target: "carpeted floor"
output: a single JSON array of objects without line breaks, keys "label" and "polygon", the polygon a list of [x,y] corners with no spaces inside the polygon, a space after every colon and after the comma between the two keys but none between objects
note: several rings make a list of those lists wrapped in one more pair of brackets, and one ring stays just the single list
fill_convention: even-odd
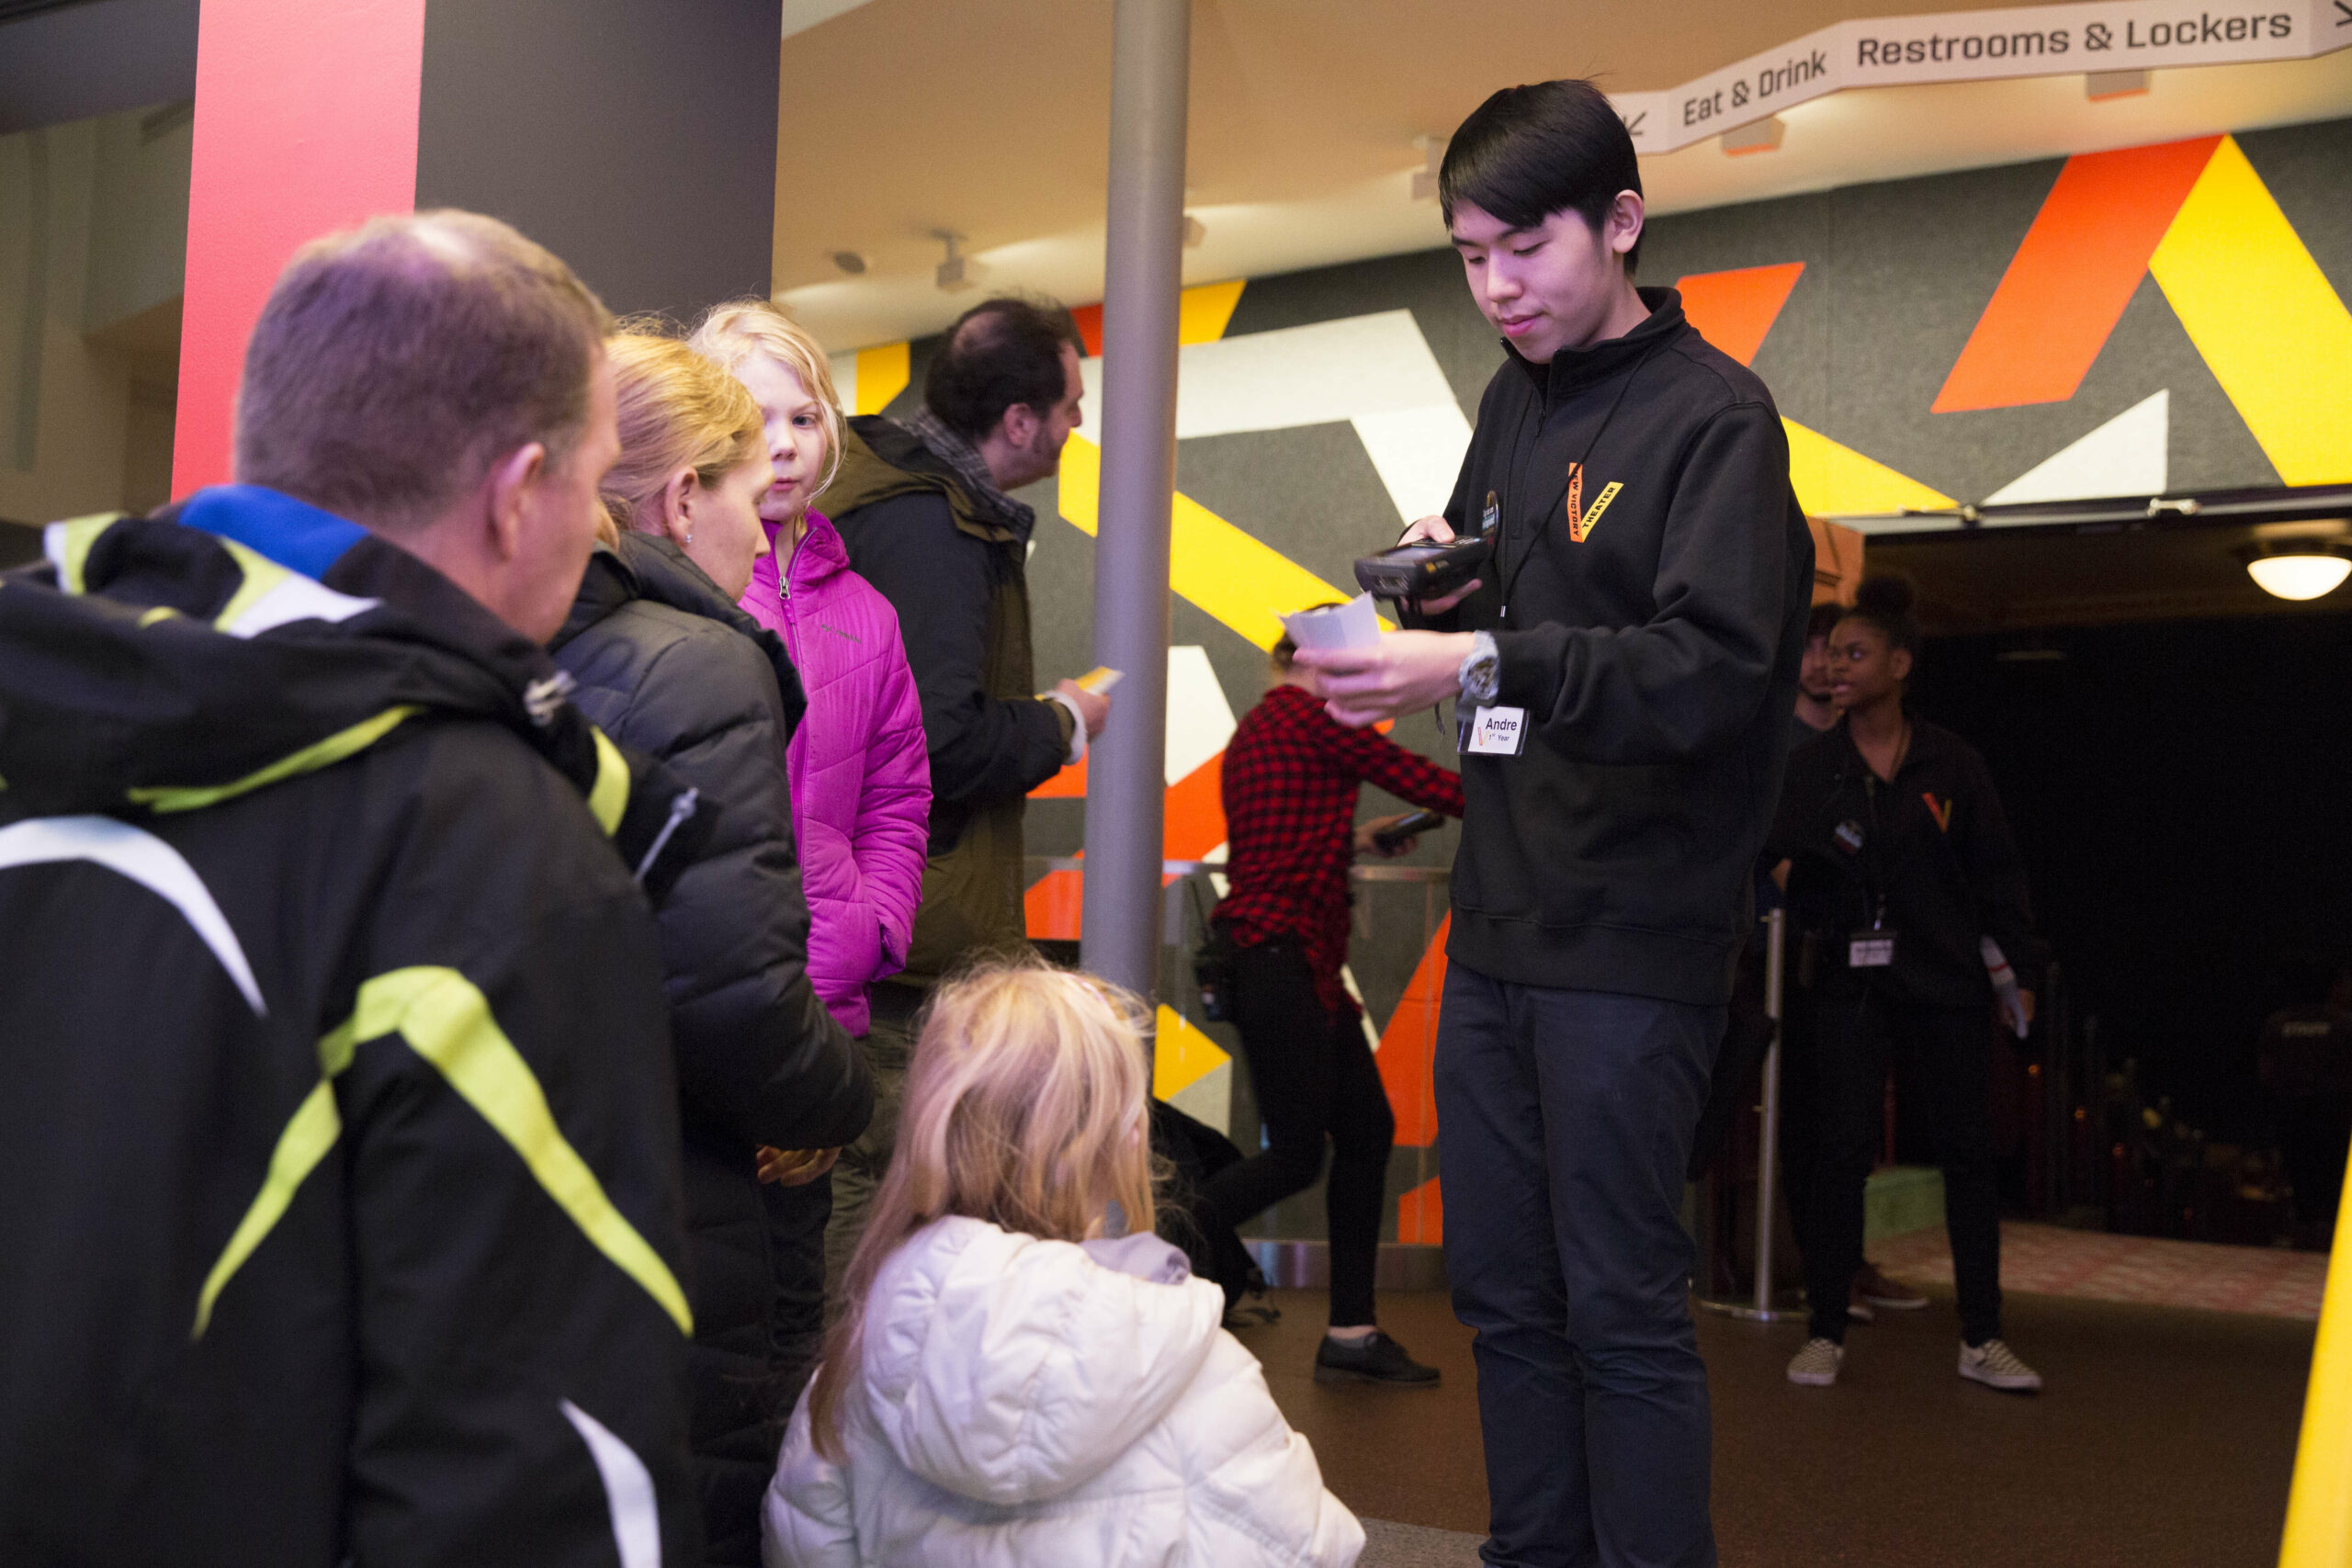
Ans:
[{"label": "carpeted floor", "polygon": [[1367,1517],[1361,1519],[1366,1533],[1366,1544],[1356,1568],[1479,1568],[1483,1534],[1445,1530]]},{"label": "carpeted floor", "polygon": [[[2324,1288],[2328,1255],[2081,1231],[2010,1220],[2002,1224],[2002,1280],[2013,1292],[2256,1314],[2317,1322]],[[1871,1245],[1872,1260],[1888,1274],[1920,1283],[1952,1281],[1952,1262],[1946,1234],[1939,1224]]]},{"label": "carpeted floor", "polygon": [[[1797,1389],[1782,1374],[1804,1329],[1700,1316],[1715,1414],[1713,1513],[1724,1568],[2226,1568],[2274,1564],[2311,1349],[2312,1325],[2288,1319],[2011,1293],[2007,1337],[2050,1382],[2038,1398],[1999,1394],[1956,1378],[1957,1328],[1946,1291],[1930,1285],[1935,1305],[1853,1330],[1842,1382],[1831,1390]],[[1388,1295],[1380,1303],[1383,1325],[1447,1376],[1433,1392],[1313,1383],[1310,1364],[1325,1303],[1319,1292],[1278,1292],[1284,1320],[1241,1336],[1265,1363],[1275,1399],[1315,1446],[1328,1485],[1365,1519],[1420,1528],[1391,1532],[1370,1523],[1365,1568],[1468,1568],[1486,1524],[1486,1499],[1469,1341],[1442,1294]]]}]

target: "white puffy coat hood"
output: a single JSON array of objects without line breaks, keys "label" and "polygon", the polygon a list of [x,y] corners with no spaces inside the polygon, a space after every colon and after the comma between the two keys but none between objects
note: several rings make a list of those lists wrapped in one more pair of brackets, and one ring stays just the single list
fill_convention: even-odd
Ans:
[{"label": "white puffy coat hood", "polygon": [[879,1270],[865,1314],[861,1380],[842,1412],[846,1464],[836,1468],[813,1451],[805,1399],[795,1415],[768,1501],[768,1560],[772,1564],[973,1563],[1351,1564],[1363,1543],[1360,1526],[1323,1488],[1311,1450],[1274,1407],[1254,1358],[1221,1329],[1222,1292],[1185,1274],[1181,1256],[1149,1236],[1083,1247],[1008,1233],[983,1221],[950,1216],[919,1231]]}]

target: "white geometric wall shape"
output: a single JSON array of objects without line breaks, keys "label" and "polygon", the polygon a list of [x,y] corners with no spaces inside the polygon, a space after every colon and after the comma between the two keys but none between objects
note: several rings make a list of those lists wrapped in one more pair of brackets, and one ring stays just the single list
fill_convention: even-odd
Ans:
[{"label": "white geometric wall shape", "polygon": [[[1471,429],[1410,310],[1401,309],[1184,345],[1180,351],[1177,434],[1179,439],[1348,422],[1354,427],[1402,520],[1440,511],[1451,494]],[[1100,442],[1101,359],[1084,361],[1085,398],[1082,434]]]},{"label": "white geometric wall shape", "polygon": [[2166,488],[2168,473],[2168,389],[2153,394],[2054,454],[1985,499],[1984,504],[2025,503],[2161,494]]},{"label": "white geometric wall shape", "polygon": [[1238,725],[1203,646],[1178,645],[1169,649],[1164,783],[1171,787],[1225,750]]},{"label": "white geometric wall shape", "polygon": [[1230,1134],[1234,1064],[1230,1060],[1220,1064],[1167,1099],[1170,1105],[1222,1134]]}]

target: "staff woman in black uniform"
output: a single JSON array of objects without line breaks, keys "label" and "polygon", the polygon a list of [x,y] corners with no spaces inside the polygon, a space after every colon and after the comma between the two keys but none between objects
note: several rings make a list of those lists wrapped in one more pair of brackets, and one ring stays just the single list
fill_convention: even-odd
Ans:
[{"label": "staff woman in black uniform", "polygon": [[2042,1382],[2000,1338],[1998,1196],[1989,1111],[1995,947],[2022,978],[2018,1020],[2029,1019],[2042,952],[2032,928],[2023,862],[1982,758],[1961,738],[1910,716],[1903,694],[1921,642],[1907,580],[1876,576],[1860,583],[1855,605],[1831,633],[1831,686],[1840,722],[1792,752],[1770,852],[1786,859],[1790,908],[1810,953],[1821,1140],[1810,1201],[1812,1238],[1807,1261],[1812,1337],[1787,1369],[1792,1382],[1818,1386],[1835,1382],[1842,1359],[1849,1287],[1862,1258],[1865,1183],[1871,1168],[1890,1052],[1899,1053],[1920,1093],[1941,1171],[1962,1329],[1959,1375],[1999,1389],[2030,1393]]}]

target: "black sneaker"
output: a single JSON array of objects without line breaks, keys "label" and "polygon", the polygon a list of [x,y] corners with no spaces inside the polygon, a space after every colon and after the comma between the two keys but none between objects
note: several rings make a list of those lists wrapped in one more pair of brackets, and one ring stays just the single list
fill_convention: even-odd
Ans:
[{"label": "black sneaker", "polygon": [[1413,1361],[1399,1342],[1377,1329],[1359,1344],[1344,1344],[1326,1336],[1317,1349],[1314,1377],[1318,1383],[1357,1381],[1404,1386],[1433,1387],[1442,1380],[1439,1370]]}]

